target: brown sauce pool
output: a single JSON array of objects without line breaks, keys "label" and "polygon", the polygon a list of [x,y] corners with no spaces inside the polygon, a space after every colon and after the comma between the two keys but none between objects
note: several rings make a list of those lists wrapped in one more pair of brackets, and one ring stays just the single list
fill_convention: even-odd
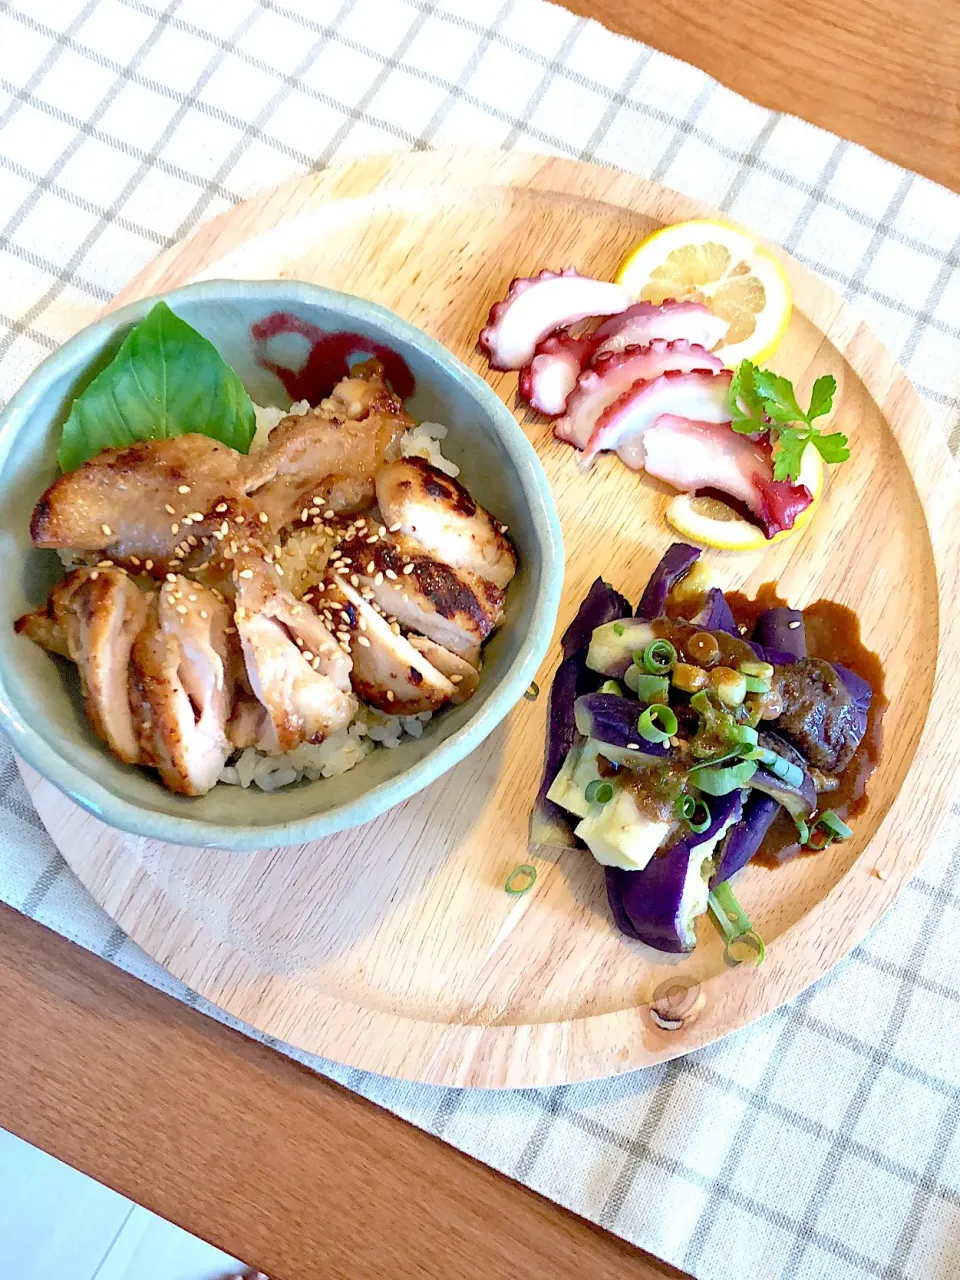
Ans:
[{"label": "brown sauce pool", "polygon": [[[846,606],[823,599],[803,608],[808,656],[842,664],[868,682],[873,690],[864,737],[851,762],[839,776],[839,786],[833,791],[821,793],[821,807],[831,809],[846,822],[863,812],[868,802],[867,789],[869,779],[879,762],[883,743],[883,716],[888,703],[884,693],[883,669],[879,657],[862,644],[858,616]],[[800,848],[795,825],[787,813],[781,809],[753,861],[774,868],[796,854],[814,852]],[[737,621],[749,634],[759,614],[767,609],[789,604],[777,594],[774,584],[764,584],[753,601],[738,593],[724,593]]]}]

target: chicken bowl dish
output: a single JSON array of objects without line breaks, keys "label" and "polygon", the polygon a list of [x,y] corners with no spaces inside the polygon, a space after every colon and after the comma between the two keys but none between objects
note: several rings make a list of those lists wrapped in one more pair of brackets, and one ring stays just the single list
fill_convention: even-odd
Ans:
[{"label": "chicken bowl dish", "polygon": [[[55,654],[59,679],[46,677],[72,698],[72,733],[94,738],[143,786],[171,794],[161,805],[175,822],[105,811],[92,790],[76,798],[125,828],[193,843],[247,847],[302,838],[363,820],[417,789],[466,751],[430,761],[459,737],[469,751],[522,694],[549,640],[563,564],[545,480],[509,411],[466,370],[455,369],[445,396],[418,349],[437,345],[390,316],[403,333],[364,331],[360,321],[389,315],[363,303],[336,328],[256,293],[276,288],[342,298],[307,286],[236,285],[246,337],[238,352],[205,336],[176,300],[229,285],[192,285],[163,303],[141,304],[114,357],[62,404],[59,424],[51,423],[60,473],[37,489],[27,523],[34,556],[43,554],[53,586],[12,618],[13,643]],[[357,778],[366,772],[378,795],[372,804]],[[178,398],[176,380],[201,384]],[[231,805],[247,821],[224,824]],[[355,801],[343,822],[344,787]],[[515,615],[523,633],[507,638]],[[474,706],[484,726],[476,737]]]}]

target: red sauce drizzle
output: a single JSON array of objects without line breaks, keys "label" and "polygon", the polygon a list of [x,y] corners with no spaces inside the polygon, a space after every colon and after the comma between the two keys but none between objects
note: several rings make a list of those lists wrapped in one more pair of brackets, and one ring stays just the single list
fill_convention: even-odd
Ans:
[{"label": "red sauce drizzle", "polygon": [[404,401],[414,393],[415,379],[405,360],[393,349],[357,333],[324,331],[314,324],[289,312],[275,312],[265,317],[250,328],[255,343],[264,344],[270,339],[283,334],[296,334],[308,340],[311,346],[308,358],[299,372],[267,360],[262,350],[257,362],[278,377],[293,401],[305,399],[315,405],[330,393],[338,381],[349,374],[351,357],[361,353],[369,353],[383,364],[386,376],[395,393]]}]

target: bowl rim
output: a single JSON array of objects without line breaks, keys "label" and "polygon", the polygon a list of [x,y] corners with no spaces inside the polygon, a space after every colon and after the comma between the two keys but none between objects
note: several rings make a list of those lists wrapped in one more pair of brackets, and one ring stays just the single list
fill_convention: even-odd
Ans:
[{"label": "bowl rim", "polygon": [[511,411],[492,387],[439,341],[385,307],[350,294],[306,282],[284,279],[245,281],[224,279],[197,282],[134,301],[81,329],[36,366],[0,415],[0,470],[5,466],[15,439],[28,425],[43,394],[57,377],[88,365],[113,333],[138,320],[159,300],[174,306],[179,300],[223,301],[252,295],[325,307],[404,339],[458,380],[494,426],[514,464],[530,512],[541,563],[541,574],[523,652],[514,660],[477,714],[413,765],[369,791],[324,812],[281,824],[227,826],[222,823],[147,809],[120,796],[63,758],[47,738],[21,716],[8,695],[9,673],[0,666],[0,722],[16,754],[87,811],[114,828],[136,835],[181,845],[243,851],[302,844],[365,823],[425,788],[478,747],[520,700],[548,650],[559,609],[564,573],[564,549],[559,519],[547,478],[534,448]]}]

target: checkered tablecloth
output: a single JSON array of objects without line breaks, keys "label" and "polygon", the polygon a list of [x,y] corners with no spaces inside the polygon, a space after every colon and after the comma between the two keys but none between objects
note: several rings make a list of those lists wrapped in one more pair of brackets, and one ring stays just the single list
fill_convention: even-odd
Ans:
[{"label": "checkered tablecloth", "polygon": [[[953,447],[960,443],[960,197],[827,134],[744,101],[689,67],[537,0],[261,0],[176,0],[155,6],[142,0],[0,0],[0,398],[7,399],[42,357],[95,315],[128,278],[165,246],[259,187],[366,152],[453,145],[514,146],[592,159],[643,174],[717,206],[780,243],[857,305],[905,365]],[[960,1277],[960,870],[960,810],[921,871],[865,945],[792,1004],[721,1044],[664,1066],[584,1086],[498,1093],[405,1085],[292,1055],[703,1280],[892,1280]],[[98,909],[61,860],[28,801],[6,744],[0,744],[0,899],[213,1016],[222,1016],[156,966]]]}]

